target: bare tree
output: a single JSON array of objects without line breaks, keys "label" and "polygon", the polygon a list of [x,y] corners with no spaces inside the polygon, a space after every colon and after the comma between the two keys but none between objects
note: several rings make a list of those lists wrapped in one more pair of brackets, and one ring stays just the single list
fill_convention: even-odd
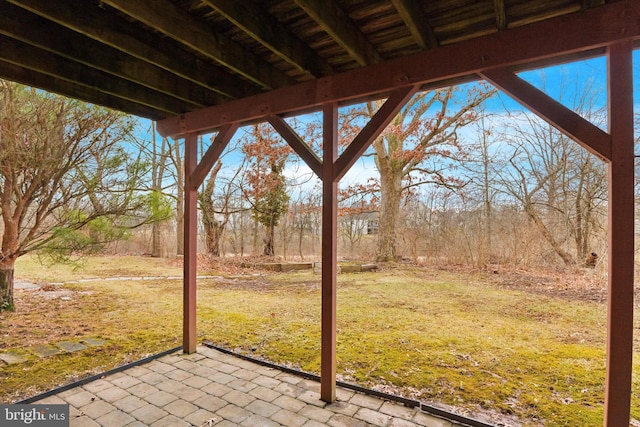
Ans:
[{"label": "bare tree", "polygon": [[150,122],[148,129],[138,129],[134,142],[135,146],[139,151],[140,160],[149,169],[147,178],[139,183],[139,189],[147,194],[149,207],[158,221],[154,221],[151,225],[151,254],[155,257],[161,257],[165,252],[161,234],[162,227],[171,217],[175,211],[171,200],[175,200],[175,181],[169,178],[170,169],[169,164],[171,147],[166,138],[158,138],[155,128],[155,122]]},{"label": "bare tree", "polygon": [[[459,184],[446,170],[448,166],[447,159],[452,159],[461,154],[457,133],[460,128],[477,119],[476,107],[496,92],[483,86],[472,86],[465,93],[454,87],[416,94],[391,123],[379,138],[374,141],[375,161],[379,173],[380,203],[380,216],[377,249],[377,259],[383,261],[396,260],[396,224],[403,193],[412,187],[426,183],[434,183],[445,186],[454,186]],[[365,114],[372,117],[376,109],[374,104],[369,103]]]},{"label": "bare tree", "polygon": [[217,216],[213,198],[215,187],[216,178],[222,166],[222,161],[217,161],[211,171],[202,191],[198,195],[198,202],[201,214],[201,220],[205,234],[205,245],[209,254],[218,257],[221,253],[221,241],[224,230],[229,217],[227,215],[224,220],[220,221]]},{"label": "bare tree", "polygon": [[[602,210],[606,197],[606,171],[603,163],[562,133],[532,114],[522,112],[511,115],[503,138],[513,149],[508,161],[509,166],[501,169],[501,184],[503,191],[515,198],[557,256],[568,266],[585,260],[592,251],[593,238],[601,228]],[[569,99],[569,106],[594,123],[599,124],[604,121],[603,111],[598,105],[599,88],[592,82],[581,92],[576,91],[571,98],[567,83],[560,84],[560,93]]]},{"label": "bare tree", "polygon": [[291,226],[297,235],[297,246],[298,254],[301,260],[305,259],[303,246],[305,235],[311,235],[314,231],[314,218],[321,209],[320,190],[316,187],[308,191],[301,191],[298,195],[297,200],[290,205],[288,214],[290,217]]},{"label": "bare tree", "polygon": [[[152,205],[154,209],[159,210],[164,205],[163,200],[165,198],[164,191],[164,186],[165,172],[167,164],[169,147],[166,138],[161,138],[160,148],[158,147],[154,121],[151,125],[151,131],[152,139],[151,144],[152,148],[151,159],[151,167],[152,173],[151,180],[152,184],[151,193],[154,199]],[[161,222],[157,221],[152,224],[152,248],[151,252],[154,257],[159,257],[162,255]]]},{"label": "bare tree", "polygon": [[241,183],[237,182],[242,175],[245,160],[234,166],[235,170],[232,176],[221,182],[219,173],[223,167],[222,159],[219,159],[211,170],[202,190],[198,195],[198,199],[201,216],[201,220],[205,234],[205,245],[209,254],[220,257],[223,238],[228,223],[232,215],[241,211],[243,209],[233,205],[234,196],[239,190]]},{"label": "bare tree", "polygon": [[477,221],[477,226],[475,239],[478,243],[476,250],[477,262],[484,263],[493,258],[494,220],[495,222],[496,199],[498,195],[497,180],[498,172],[504,165],[498,149],[497,129],[500,125],[493,122],[494,115],[486,112],[484,108],[480,106],[478,119],[473,126],[476,132],[476,139],[465,142],[465,151],[471,153],[461,165],[468,182],[465,186],[462,193],[467,203],[467,208],[478,213],[480,217]]},{"label": "bare tree", "polygon": [[173,166],[168,172],[170,179],[175,185],[175,190],[164,194],[175,199],[175,217],[176,227],[175,231],[176,237],[176,241],[175,254],[179,256],[184,254],[184,194],[185,176],[183,156],[183,145],[181,145],[180,140],[171,140],[167,139],[166,154],[168,158]]}]

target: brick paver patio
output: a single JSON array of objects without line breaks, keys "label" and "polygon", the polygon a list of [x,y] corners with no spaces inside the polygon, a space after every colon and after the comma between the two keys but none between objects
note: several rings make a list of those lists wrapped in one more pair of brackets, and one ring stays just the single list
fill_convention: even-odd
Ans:
[{"label": "brick paver patio", "polygon": [[41,404],[70,404],[71,427],[125,427],[150,426],[155,427],[208,426],[302,426],[306,427],[321,426],[347,427],[370,426],[407,427],[417,426],[438,427],[459,427],[454,423],[402,405],[342,388],[337,389],[337,402],[328,405],[320,400],[319,383],[229,355],[207,347],[199,347],[197,354],[187,355],[177,352],[63,392],[32,403]]}]

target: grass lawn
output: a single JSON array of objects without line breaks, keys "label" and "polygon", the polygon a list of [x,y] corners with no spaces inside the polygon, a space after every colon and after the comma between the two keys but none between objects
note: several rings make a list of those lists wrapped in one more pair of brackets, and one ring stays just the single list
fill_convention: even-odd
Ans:
[{"label": "grass lawn", "polygon": [[[338,277],[338,369],[341,379],[439,404],[452,405],[470,417],[499,416],[525,426],[602,426],[605,361],[606,303],[572,296],[565,285],[531,276],[527,286],[507,286],[523,280],[475,273],[454,273],[410,266],[401,266],[372,273],[344,274]],[[26,357],[26,363],[0,366],[0,399],[4,404],[181,344],[182,283],[178,280],[98,280],[17,293],[17,312],[0,314],[1,339],[0,352],[13,351]],[[200,273],[220,276],[198,281],[198,338],[315,373],[320,368],[320,277],[309,272],[256,274],[249,269],[244,275],[227,275],[213,270]],[[74,271],[66,267],[40,267],[30,257],[19,261],[15,276],[42,283],[125,276],[181,275],[181,267],[165,260],[130,257],[96,258],[91,258],[84,269]],[[84,338],[106,339],[104,346],[40,359],[30,351],[34,346]],[[634,381],[633,417],[640,418],[639,387]],[[552,287],[566,291],[542,291]]]}]

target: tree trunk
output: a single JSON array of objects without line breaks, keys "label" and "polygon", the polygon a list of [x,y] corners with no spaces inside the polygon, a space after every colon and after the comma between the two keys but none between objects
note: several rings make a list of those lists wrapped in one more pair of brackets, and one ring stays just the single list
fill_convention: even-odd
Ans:
[{"label": "tree trunk", "polygon": [[14,305],[14,268],[15,260],[5,260],[0,265],[0,311],[13,311],[15,306]]},{"label": "tree trunk", "polygon": [[376,257],[378,262],[397,261],[396,232],[396,224],[399,213],[402,190],[401,182],[402,178],[401,173],[387,168],[380,168],[380,181],[381,199],[377,251]]},{"label": "tree trunk", "polygon": [[283,244],[282,249],[282,256],[285,261],[287,260],[288,239],[288,235],[287,231],[288,231],[287,217],[285,214],[283,224],[281,224],[282,240]]},{"label": "tree trunk", "polygon": [[201,212],[202,223],[205,233],[205,242],[208,253],[217,257],[221,255],[220,246],[221,238],[225,228],[227,220],[220,222],[216,219],[216,215],[214,203],[214,192],[217,175],[223,164],[218,160],[210,172],[204,188],[199,197],[199,205]]},{"label": "tree trunk", "polygon": [[176,255],[184,255],[184,190],[185,182],[183,161],[178,142],[175,142],[175,159],[177,183],[176,189],[177,195],[176,200]]},{"label": "tree trunk", "polygon": [[[167,155],[167,149],[166,138],[163,138],[160,153],[156,153],[155,124],[153,130],[153,151],[153,166],[152,189],[162,194],[162,183],[165,173],[165,159]],[[154,221],[152,224],[152,255],[155,257],[159,257],[163,256],[163,245],[161,233],[164,222]]]},{"label": "tree trunk", "polygon": [[152,257],[161,257],[162,255],[161,246],[162,248],[161,233],[161,225],[158,221],[152,222]]},{"label": "tree trunk", "polygon": [[584,226],[585,222],[584,213],[582,203],[585,176],[581,173],[579,180],[578,188],[577,189],[575,199],[575,234],[576,252],[578,259],[585,260],[587,255],[586,242],[586,236],[587,234]]},{"label": "tree trunk", "polygon": [[275,235],[275,227],[273,224],[269,224],[267,231],[267,234],[263,240],[264,244],[264,248],[263,253],[266,256],[274,256],[275,254],[274,248],[273,244]]},{"label": "tree trunk", "polygon": [[259,248],[258,239],[258,222],[254,217],[253,221],[252,234],[252,254],[256,256],[259,252],[258,253]]},{"label": "tree trunk", "polygon": [[203,219],[202,223],[205,233],[205,243],[207,247],[207,252],[211,255],[218,257],[222,254],[222,236],[224,235],[224,231],[226,227],[226,221],[221,223],[217,221],[213,217],[209,219]]},{"label": "tree trunk", "polygon": [[240,256],[244,258],[244,235],[245,237],[244,228],[244,213],[240,213],[240,226],[239,224],[240,232]]},{"label": "tree trunk", "polygon": [[220,244],[222,235],[225,227],[213,218],[209,218],[205,219],[203,214],[203,225],[205,232],[205,243],[209,254],[214,256],[219,257],[221,253],[220,248]]},{"label": "tree trunk", "polygon": [[534,222],[546,241],[548,242],[559,257],[560,257],[566,266],[575,265],[575,261],[569,253],[565,251],[557,241],[538,215],[530,205],[526,205],[525,210],[528,215]]},{"label": "tree trunk", "polygon": [[593,190],[597,186],[596,181],[592,179],[595,172],[594,167],[588,158],[580,168],[580,172],[579,181],[575,196],[575,214],[574,237],[577,256],[578,260],[586,260],[592,252],[590,245],[591,230],[594,228],[594,213],[596,197]]},{"label": "tree trunk", "polygon": [[[156,191],[160,191],[161,189],[158,184],[162,180],[157,177],[159,177],[160,167],[158,157],[156,141],[155,122],[152,121],[151,125],[152,141],[152,190]],[[161,257],[160,227],[160,225],[157,220],[152,223],[152,247],[151,252],[153,257]]]},{"label": "tree trunk", "polygon": [[298,251],[300,258],[301,261],[304,261],[304,256],[302,247],[303,245],[303,240],[305,227],[303,222],[299,227],[298,242]]},{"label": "tree trunk", "polygon": [[492,257],[492,236],[493,232],[492,227],[492,223],[493,219],[492,214],[492,202],[491,198],[492,184],[490,175],[491,159],[489,152],[489,144],[487,140],[487,134],[484,128],[484,117],[483,115],[482,123],[483,127],[482,140],[482,158],[483,180],[482,187],[484,206],[484,222],[483,226],[484,230],[484,235],[482,240],[484,241],[484,248],[482,256],[485,262],[490,261]]}]

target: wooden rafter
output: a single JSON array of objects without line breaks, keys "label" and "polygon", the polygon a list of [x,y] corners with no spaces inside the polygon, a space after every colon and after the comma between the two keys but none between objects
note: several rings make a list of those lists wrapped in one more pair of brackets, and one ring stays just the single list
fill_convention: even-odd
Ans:
[{"label": "wooden rafter", "polygon": [[96,93],[94,89],[78,83],[60,79],[47,74],[26,68],[22,66],[0,60],[0,75],[10,80],[27,85],[35,86],[54,93],[63,94],[68,94],[73,93],[76,99],[101,105],[110,108],[132,114],[143,114],[155,120],[172,116],[176,113],[166,112],[163,116],[156,108],[145,105],[104,92],[100,92]]},{"label": "wooden rafter", "polygon": [[[60,57],[59,61],[80,63],[121,78],[125,80],[178,99],[190,104],[196,99],[200,99],[200,103],[195,105],[206,106],[228,99],[215,92],[205,90],[200,86],[186,80],[175,79],[175,75],[161,68],[149,64],[125,54],[120,51],[86,38],[82,44],[76,43],[77,33],[60,26],[15,6],[2,2],[0,6],[0,34],[4,35],[49,52]],[[38,28],[43,31],[33,31],[33,28]],[[57,34],[51,38],[50,34]]]},{"label": "wooden rafter", "polygon": [[334,0],[295,0],[295,3],[305,11],[310,16],[341,46],[362,66],[369,65],[380,62],[381,58],[373,45],[369,42],[365,36],[354,24],[340,7]]},{"label": "wooden rafter", "polygon": [[[126,83],[112,79],[108,73],[90,68],[86,69],[79,68],[72,61],[63,61],[60,57],[49,52],[34,47],[0,34],[0,49],[3,59],[7,62],[15,64],[54,78],[63,80],[91,89],[95,89],[95,82],[104,81],[100,92],[150,107],[157,107],[156,103],[161,102],[166,112],[174,115],[197,107],[193,103],[179,100],[171,96],[159,93],[135,83]],[[127,90],[124,90],[126,84]]]},{"label": "wooden rafter", "polygon": [[[173,91],[176,98],[189,97],[193,105],[221,105],[229,99],[240,99],[274,88],[289,86],[312,77],[332,75],[315,62],[319,57],[336,71],[358,68],[358,64],[376,63],[380,56],[398,58],[416,51],[418,44],[425,47],[433,32],[426,23],[437,25],[439,46],[459,44],[510,26],[509,8],[513,6],[513,22],[517,27],[528,26],[560,16],[574,17],[579,22],[584,13],[594,10],[606,20],[618,21],[628,12],[634,15],[640,6],[639,0],[581,0],[577,2],[548,1],[542,9],[532,0],[522,0],[517,7],[504,0],[491,0],[493,19],[487,19],[487,5],[482,2],[470,2],[463,13],[446,13],[449,8],[445,0],[426,2],[419,0],[383,0],[372,2],[357,0],[309,0],[264,2],[252,0],[250,4],[228,0],[136,0],[62,0],[52,1],[30,0],[3,0],[2,5],[12,4],[51,22],[49,29],[55,29],[55,23],[76,33],[68,45],[76,50],[89,49],[108,52],[112,48],[124,53],[123,61],[132,63],[128,73],[151,74],[150,85],[162,74],[154,66],[167,71],[175,81],[160,91]],[[125,77],[113,73],[104,89],[101,80],[95,81],[93,97],[97,103],[118,84],[122,89],[119,98],[131,98]],[[162,104],[164,98],[158,97],[155,113],[146,103],[138,110],[128,111],[147,117],[163,117],[167,111],[175,111],[171,105]],[[585,20],[588,31],[576,30],[570,38],[590,37],[593,25]],[[541,42],[535,33],[527,44],[544,48],[554,43]],[[609,31],[624,38],[628,27],[611,25]],[[90,91],[84,89],[63,94],[86,98]],[[105,65],[79,63],[74,67],[106,69]],[[57,31],[51,33],[32,27],[33,32],[48,33],[52,40],[59,39]],[[202,89],[189,92],[181,89],[188,86],[187,81]],[[40,51],[26,49],[26,56],[38,56]],[[205,1],[217,6],[219,13],[208,7]],[[209,97],[208,92],[219,93],[220,98]],[[613,8],[619,12],[618,17],[608,12]],[[452,64],[450,58],[434,58]],[[58,85],[73,91],[74,85]],[[505,29],[507,41],[513,32]],[[10,9],[3,9],[5,15],[12,16]],[[492,52],[492,56],[501,57],[501,52]],[[399,25],[400,16],[406,25]],[[504,40],[495,39],[501,46]]]},{"label": "wooden rafter", "polygon": [[496,24],[499,30],[505,30],[507,27],[506,8],[505,4],[505,0],[494,0],[494,5],[496,20]]},{"label": "wooden rafter", "polygon": [[[84,0],[57,0],[53,2],[44,2],[37,0],[7,0],[13,4],[76,32],[78,37],[69,44],[84,47],[87,42],[84,36],[125,53],[133,57],[169,71],[179,77],[190,81],[206,89],[215,91],[231,99],[244,97],[259,92],[256,87],[216,67],[195,59],[183,50],[157,36],[153,38],[146,33],[136,32],[130,23],[107,12],[103,9]],[[76,12],[82,8],[82,15]]]},{"label": "wooden rafter", "polygon": [[248,1],[224,0],[205,0],[204,2],[255,40],[279,56],[300,71],[314,77],[320,77],[331,73],[331,66],[285,27],[265,11]]},{"label": "wooden rafter", "polygon": [[430,49],[438,46],[438,41],[432,28],[429,24],[425,14],[421,7],[419,2],[415,0],[391,0],[394,6],[419,46],[423,49]]},{"label": "wooden rafter", "polygon": [[582,0],[582,5],[583,9],[587,9],[589,8],[601,6],[605,4],[605,0]]},{"label": "wooden rafter", "polygon": [[209,58],[221,64],[264,88],[271,89],[285,86],[294,83],[292,79],[255,55],[251,52],[244,49],[234,41],[201,22],[196,20],[182,8],[167,0],[102,0],[102,2],[144,23]]}]

